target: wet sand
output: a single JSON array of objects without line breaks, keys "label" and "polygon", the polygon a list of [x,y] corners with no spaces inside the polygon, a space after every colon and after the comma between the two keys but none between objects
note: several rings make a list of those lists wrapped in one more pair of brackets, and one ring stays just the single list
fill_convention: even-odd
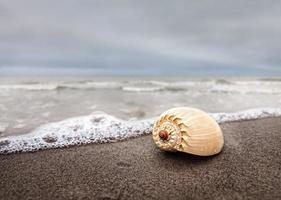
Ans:
[{"label": "wet sand", "polygon": [[150,136],[146,136],[121,142],[104,144],[95,144],[77,147],[40,151],[33,153],[28,153],[5,155],[0,155],[0,199],[281,199],[281,118],[269,118],[250,121],[227,123],[222,125],[225,137],[225,146],[221,154],[211,157],[199,157],[181,153],[166,153],[156,148]]}]

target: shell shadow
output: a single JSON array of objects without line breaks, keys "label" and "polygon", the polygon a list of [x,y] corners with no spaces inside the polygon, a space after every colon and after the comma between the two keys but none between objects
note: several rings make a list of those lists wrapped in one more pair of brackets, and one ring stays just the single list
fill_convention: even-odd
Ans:
[{"label": "shell shadow", "polygon": [[158,164],[166,168],[171,168],[171,166],[174,170],[175,168],[182,169],[183,167],[190,168],[196,166],[204,166],[209,165],[217,161],[219,158],[221,154],[219,154],[211,156],[199,156],[185,153],[181,152],[167,152],[160,150],[157,149],[155,152],[155,159]]},{"label": "shell shadow", "polygon": [[167,152],[163,151],[165,152],[161,152],[159,153],[163,155],[162,156],[168,159],[179,160],[191,161],[194,162],[194,161],[199,162],[205,162],[213,159],[219,155],[207,156],[199,156],[186,153],[180,152]]}]

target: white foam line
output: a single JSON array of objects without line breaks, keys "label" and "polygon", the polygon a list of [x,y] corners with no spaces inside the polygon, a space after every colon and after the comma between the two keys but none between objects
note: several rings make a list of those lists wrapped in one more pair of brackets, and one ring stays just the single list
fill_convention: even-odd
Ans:
[{"label": "white foam line", "polygon": [[57,148],[65,147],[75,145],[93,143],[112,142],[147,134],[151,133],[152,125],[154,120],[150,119],[138,121],[124,121],[103,113],[95,113],[91,115],[67,119],[60,122],[52,123],[44,125],[27,134],[23,135],[10,137],[0,140],[0,153],[28,152],[35,151],[42,149]]},{"label": "white foam line", "polygon": [[[94,113],[90,115],[67,119],[60,122],[52,123],[44,125],[27,134],[0,139],[0,154],[6,154],[18,152],[30,152],[45,149],[66,147],[68,146],[95,143],[111,142],[123,140],[129,138],[150,134],[154,123],[154,118],[145,120],[131,121],[124,121],[103,113]],[[219,123],[256,119],[270,117],[276,117],[281,116],[281,108],[262,108],[260,109],[255,109],[232,113],[211,113],[211,116]]]},{"label": "white foam line", "polygon": [[163,90],[163,88],[161,87],[122,87],[123,92],[124,91],[135,92],[151,92]]},{"label": "white foam line", "polygon": [[219,123],[232,122],[236,121],[251,120],[264,118],[271,117],[280,117],[281,115],[281,108],[258,108],[256,109],[252,109],[238,112],[230,113],[211,113],[211,116]]}]

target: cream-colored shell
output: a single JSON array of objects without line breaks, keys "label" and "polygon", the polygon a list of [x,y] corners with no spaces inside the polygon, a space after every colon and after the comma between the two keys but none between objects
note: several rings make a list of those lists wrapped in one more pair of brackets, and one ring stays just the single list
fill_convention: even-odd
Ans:
[{"label": "cream-colored shell", "polygon": [[[209,115],[205,112],[198,109],[186,107],[180,107],[171,109],[163,113],[160,117],[155,123],[153,129],[153,139],[157,146],[163,150],[172,151],[180,151],[196,155],[204,156],[208,156],[213,155],[219,153],[222,149],[224,142],[222,131],[216,121]],[[167,140],[162,140],[159,136],[159,131],[164,130],[170,134]]]}]

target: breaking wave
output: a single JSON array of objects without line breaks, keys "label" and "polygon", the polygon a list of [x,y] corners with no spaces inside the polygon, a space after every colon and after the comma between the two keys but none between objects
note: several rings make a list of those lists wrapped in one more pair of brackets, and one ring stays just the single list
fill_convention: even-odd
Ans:
[{"label": "breaking wave", "polygon": [[81,90],[89,90],[108,89],[121,90],[125,92],[145,92],[184,91],[191,91],[195,90],[200,92],[209,93],[236,93],[245,94],[250,93],[273,94],[281,94],[281,81],[258,80],[252,81],[232,81],[221,79],[215,80],[179,81],[154,81],[154,80],[136,81],[85,81],[53,83],[46,83],[34,82],[18,84],[8,84],[0,85],[0,91],[22,90],[37,91],[64,90],[64,89]]}]

